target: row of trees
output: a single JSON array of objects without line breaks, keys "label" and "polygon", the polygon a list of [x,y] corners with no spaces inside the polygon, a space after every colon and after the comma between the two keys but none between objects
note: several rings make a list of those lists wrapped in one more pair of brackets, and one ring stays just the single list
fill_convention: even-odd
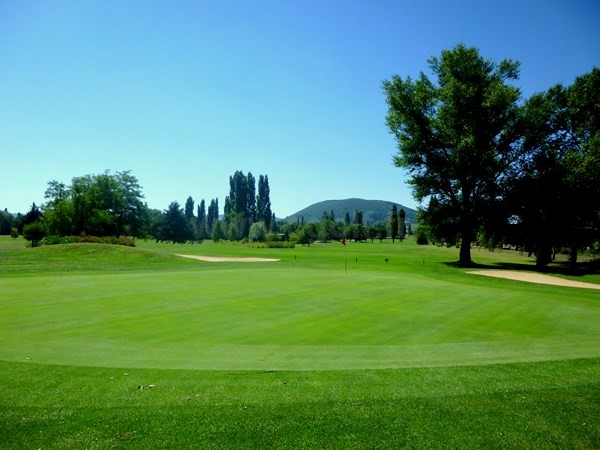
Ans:
[{"label": "row of trees", "polygon": [[390,216],[388,222],[380,222],[367,226],[363,224],[363,212],[356,209],[352,222],[350,219],[350,215],[347,211],[343,221],[336,221],[333,211],[329,213],[324,211],[320,222],[304,222],[303,218],[299,218],[295,223],[282,222],[278,224],[280,239],[293,241],[303,245],[309,245],[316,241],[322,242],[337,241],[344,239],[351,239],[357,242],[376,239],[383,240],[389,237],[393,239],[404,239],[407,234],[412,234],[411,224],[405,224],[405,212],[402,208],[398,213],[397,208],[394,204],[390,212]]},{"label": "row of trees", "polygon": [[54,180],[49,182],[45,195],[46,202],[39,208],[34,202],[28,214],[15,216],[6,211],[0,214],[0,234],[24,234],[34,245],[45,236],[112,236],[153,237],[161,241],[182,242],[200,240],[211,237],[217,239],[248,239],[252,225],[266,233],[273,230],[275,222],[271,207],[268,177],[260,175],[256,194],[255,180],[251,173],[245,175],[238,170],[230,179],[230,195],[225,198],[225,220],[220,220],[218,199],[211,200],[207,209],[203,198],[195,211],[195,201],[189,196],[183,208],[175,200],[163,211],[148,208],[143,201],[142,190],[136,177],[128,171],[113,173],[107,172],[97,175],[87,175],[73,178],[70,186]]},{"label": "row of trees", "polygon": [[539,266],[548,264],[557,248],[569,247],[572,264],[576,262],[578,250],[596,245],[600,239],[600,70],[596,68],[577,78],[571,86],[557,85],[524,101],[518,88],[508,83],[518,79],[519,63],[509,60],[497,63],[483,58],[477,49],[459,45],[429,60],[429,66],[436,79],[432,81],[423,72],[416,80],[394,76],[382,84],[388,104],[387,125],[399,144],[395,164],[408,170],[415,200],[427,205],[420,210],[419,221],[433,241],[460,245],[460,264],[472,264],[470,246],[478,237],[492,246],[502,243],[516,246],[535,255]]},{"label": "row of trees", "polygon": [[266,239],[266,234],[276,230],[275,216],[271,210],[270,189],[267,175],[260,175],[258,181],[258,194],[256,187],[256,180],[250,172],[246,175],[241,171],[237,171],[229,178],[230,191],[225,200],[223,220],[219,220],[219,208],[218,199],[212,199],[207,211],[204,199],[199,203],[197,210],[197,215],[194,215],[194,200],[190,195],[182,209],[178,202],[172,202],[162,216],[155,215],[152,228],[152,235],[158,240],[181,242],[211,238],[216,241],[223,239],[228,240],[243,240],[248,239],[260,241]]}]

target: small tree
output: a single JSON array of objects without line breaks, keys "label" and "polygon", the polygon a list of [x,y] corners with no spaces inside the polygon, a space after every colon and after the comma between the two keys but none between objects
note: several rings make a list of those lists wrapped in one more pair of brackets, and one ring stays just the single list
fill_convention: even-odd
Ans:
[{"label": "small tree", "polygon": [[46,228],[43,223],[38,221],[39,222],[28,223],[23,226],[23,234],[26,240],[31,241],[31,247],[37,247],[46,234]]},{"label": "small tree", "polygon": [[416,229],[416,243],[419,245],[428,245],[428,238],[426,233],[422,226]]},{"label": "small tree", "polygon": [[193,238],[193,233],[189,222],[186,218],[183,211],[180,207],[178,202],[174,201],[169,205],[168,209],[164,212],[163,231],[163,239],[172,241],[174,243],[183,243]]},{"label": "small tree", "polygon": [[318,232],[316,226],[313,222],[309,222],[300,229],[298,233],[298,243],[302,245],[306,245],[310,246],[316,239],[318,235]]},{"label": "small tree", "polygon": [[251,225],[249,233],[249,238],[251,242],[263,242],[266,240],[267,232],[267,228],[263,222],[256,222]]},{"label": "small tree", "polygon": [[212,238],[214,242],[218,242],[223,239],[225,239],[226,234],[226,230],[224,229],[225,225],[222,221],[215,221],[213,227]]}]

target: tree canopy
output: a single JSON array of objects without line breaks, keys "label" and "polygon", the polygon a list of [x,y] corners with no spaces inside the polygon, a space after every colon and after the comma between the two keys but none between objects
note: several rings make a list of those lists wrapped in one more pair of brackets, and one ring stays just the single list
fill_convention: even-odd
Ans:
[{"label": "tree canopy", "polygon": [[518,78],[519,63],[505,59],[498,63],[483,58],[475,48],[468,48],[462,44],[429,60],[429,67],[435,78],[433,82],[422,72],[417,80],[395,76],[383,83],[388,105],[387,124],[398,145],[398,154],[394,157],[395,164],[408,170],[415,198],[419,201],[431,200],[423,218],[432,227],[444,222],[444,234],[453,234],[461,239],[460,264],[471,264],[470,244],[486,215],[499,199],[499,183],[520,155],[518,127],[517,129],[519,89],[507,83]]},{"label": "tree canopy", "polygon": [[44,206],[44,214],[49,234],[60,235],[64,236],[85,234],[99,236],[118,236],[122,234],[137,235],[144,220],[146,205],[142,202],[143,196],[138,180],[129,171],[119,172],[113,175],[108,172],[97,175],[87,175],[73,178],[70,187],[54,180],[49,182],[45,195],[47,201]]}]

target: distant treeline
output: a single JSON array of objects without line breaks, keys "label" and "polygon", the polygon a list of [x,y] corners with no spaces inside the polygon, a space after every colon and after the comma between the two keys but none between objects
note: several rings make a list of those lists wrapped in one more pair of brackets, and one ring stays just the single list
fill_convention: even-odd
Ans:
[{"label": "distant treeline", "polygon": [[5,210],[0,215],[0,234],[22,235],[35,247],[41,243],[51,244],[73,242],[91,242],[132,243],[124,240],[95,240],[90,237],[123,237],[154,239],[161,242],[179,243],[201,241],[205,239],[262,242],[282,242],[308,244],[318,241],[325,242],[333,240],[352,239],[356,241],[392,238],[401,239],[412,232],[411,223],[406,226],[404,210],[393,205],[386,220],[368,225],[363,224],[363,211],[355,210],[352,220],[349,213],[337,220],[333,212],[324,212],[320,221],[304,222],[303,218],[288,222],[276,220],[271,208],[269,180],[267,175],[260,175],[257,182],[252,174],[236,171],[229,179],[230,192],[225,199],[223,215],[221,220],[218,198],[212,199],[207,207],[203,198],[197,206],[190,195],[182,208],[179,202],[173,200],[164,211],[148,208],[143,201],[142,189],[137,178],[128,171],[112,173],[107,171],[101,174],[87,175],[73,178],[70,185],[54,180],[49,182],[45,194],[45,203],[39,206],[34,203],[25,215],[14,215]]}]

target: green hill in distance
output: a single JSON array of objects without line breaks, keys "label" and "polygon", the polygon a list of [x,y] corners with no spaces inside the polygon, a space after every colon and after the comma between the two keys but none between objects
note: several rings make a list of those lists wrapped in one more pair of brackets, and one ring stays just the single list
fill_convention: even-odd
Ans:
[{"label": "green hill in distance", "polygon": [[416,210],[407,207],[394,202],[379,200],[369,200],[353,198],[342,200],[328,200],[316,203],[305,208],[283,219],[284,221],[291,222],[304,218],[304,222],[320,222],[324,212],[330,213],[332,210],[336,221],[343,221],[347,211],[352,222],[356,210],[363,211],[363,225],[371,225],[377,222],[389,220],[392,205],[396,204],[398,211],[404,209],[406,216],[406,223],[416,223]]}]

